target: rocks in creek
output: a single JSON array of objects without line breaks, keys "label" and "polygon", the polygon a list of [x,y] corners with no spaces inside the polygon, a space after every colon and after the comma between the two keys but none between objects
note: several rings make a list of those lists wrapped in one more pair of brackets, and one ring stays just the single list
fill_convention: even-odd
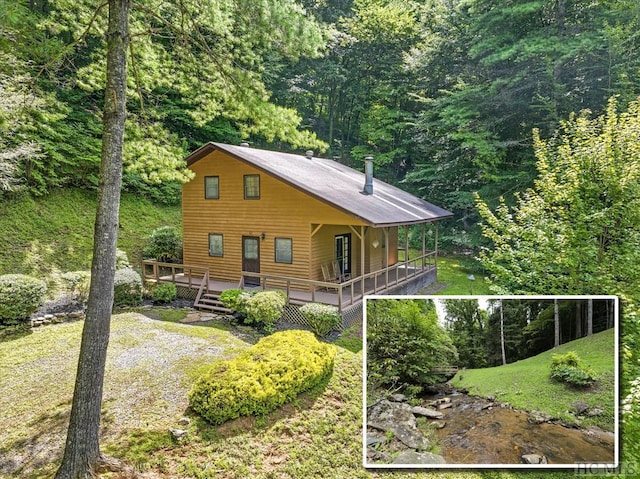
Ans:
[{"label": "rocks in creek", "polygon": [[524,464],[548,464],[547,458],[543,455],[533,454],[526,454],[521,457]]},{"label": "rocks in creek", "polygon": [[389,395],[389,400],[395,402],[405,402],[407,398],[406,397],[404,394],[396,393]]},{"label": "rocks in creek", "polygon": [[548,422],[552,420],[553,419],[550,415],[543,413],[539,411],[531,411],[529,414],[528,421],[534,424],[540,424]]},{"label": "rocks in creek", "polygon": [[384,431],[388,431],[397,426],[402,426],[412,429],[416,429],[416,422],[415,417],[412,412],[412,407],[405,403],[393,402],[387,400],[382,400],[375,404],[368,410],[367,417],[367,424],[371,427]]},{"label": "rocks in creek", "polygon": [[597,406],[593,407],[586,403],[581,401],[578,401],[571,404],[571,408],[570,412],[576,416],[581,416],[594,417],[600,415],[604,412],[603,408]]},{"label": "rocks in creek", "polygon": [[442,456],[426,452],[405,451],[400,454],[393,460],[393,464],[445,464],[446,462]]},{"label": "rocks in creek", "polygon": [[430,419],[440,419],[444,418],[444,414],[442,412],[427,408],[419,406],[412,407],[412,413],[416,416],[421,416],[426,417]]},{"label": "rocks in creek", "polygon": [[[367,459],[373,461],[391,463],[391,458],[385,453],[375,449],[374,446],[387,443],[390,438],[396,439],[401,451],[399,457],[406,457],[400,462],[392,462],[399,464],[432,464],[445,463],[443,458],[425,452],[430,446],[429,442],[419,431],[417,427],[416,416],[420,416],[435,419],[440,419],[444,417],[443,413],[430,409],[418,406],[412,407],[403,401],[398,401],[400,395],[395,395],[396,401],[385,399],[369,407],[367,413],[367,426],[372,429],[383,431],[384,436],[371,431],[367,432],[366,440],[367,444]],[[408,453],[419,454],[414,456]]]}]

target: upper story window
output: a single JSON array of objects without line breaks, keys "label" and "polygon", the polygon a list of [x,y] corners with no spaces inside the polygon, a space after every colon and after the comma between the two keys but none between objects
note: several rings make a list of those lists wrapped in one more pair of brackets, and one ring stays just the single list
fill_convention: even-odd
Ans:
[{"label": "upper story window", "polygon": [[260,199],[260,175],[244,175],[244,199]]},{"label": "upper story window", "polygon": [[219,199],[219,176],[205,176],[205,199]]}]

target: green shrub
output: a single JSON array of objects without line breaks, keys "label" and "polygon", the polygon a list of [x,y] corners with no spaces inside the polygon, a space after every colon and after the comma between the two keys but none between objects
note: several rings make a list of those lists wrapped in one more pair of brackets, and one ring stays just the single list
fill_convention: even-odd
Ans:
[{"label": "green shrub", "polygon": [[300,308],[300,312],[304,317],[314,333],[321,337],[325,336],[336,328],[340,323],[340,315],[337,307],[330,305],[315,303],[307,303]]},{"label": "green shrub", "polygon": [[223,303],[225,307],[234,311],[239,312],[243,312],[244,306],[243,302],[240,297],[244,292],[239,289],[227,289],[221,293],[219,300]]},{"label": "green shrub", "polygon": [[292,400],[299,394],[314,388],[323,383],[332,373],[336,348],[330,345],[319,342],[310,331],[292,330],[284,332],[279,332],[264,338],[232,360],[214,362],[202,376],[198,378],[189,394],[189,399],[192,409],[213,424],[220,424],[235,417],[250,415],[264,415]]},{"label": "green shrub", "polygon": [[154,259],[161,262],[177,263],[181,263],[183,255],[182,246],[182,238],[180,232],[175,227],[169,226],[163,226],[153,230],[151,234],[148,238],[148,243],[143,252],[144,259]]},{"label": "green shrub", "polygon": [[130,268],[131,266],[126,252],[120,249],[116,249],[116,269],[121,269]]},{"label": "green shrub", "polygon": [[143,285],[140,275],[135,270],[128,268],[117,270],[116,269],[114,281],[114,305],[119,306],[133,306],[137,305],[142,301]]},{"label": "green shrub", "polygon": [[565,354],[552,355],[551,375],[552,379],[560,381],[576,387],[586,387],[592,385],[597,379],[595,372],[588,367],[584,365],[578,355],[573,350]]},{"label": "green shrub", "polygon": [[[267,331],[272,331],[277,320],[281,317],[287,302],[286,294],[281,291],[273,290],[275,291],[261,291],[256,293],[249,298],[245,306],[247,317],[249,323],[255,323],[261,326]],[[242,298],[241,294],[238,298]]]},{"label": "green shrub", "polygon": [[19,274],[9,274],[0,276],[0,320],[16,320],[28,318],[44,302],[46,291],[46,287],[44,282],[36,278],[30,276]]},{"label": "green shrub", "polygon": [[75,271],[73,272],[67,272],[60,275],[60,282],[65,292],[71,295],[77,300],[81,302],[87,302],[89,292],[91,275],[90,271]]},{"label": "green shrub", "polygon": [[152,298],[155,303],[168,303],[176,299],[177,295],[177,289],[174,283],[163,283],[156,286],[153,290],[152,294]]}]

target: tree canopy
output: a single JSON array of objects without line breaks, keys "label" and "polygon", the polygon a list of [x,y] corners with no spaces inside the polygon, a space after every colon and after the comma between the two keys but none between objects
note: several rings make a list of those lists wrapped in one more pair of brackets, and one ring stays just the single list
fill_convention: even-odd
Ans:
[{"label": "tree canopy", "polygon": [[614,98],[609,103],[606,113],[596,118],[590,118],[588,114],[572,115],[562,126],[554,137],[545,142],[535,130],[534,141],[539,175],[533,187],[518,195],[517,204],[511,209],[503,200],[493,213],[485,201],[477,197],[478,208],[484,220],[483,232],[492,244],[481,252],[482,264],[492,273],[496,291],[504,293],[587,294],[609,293],[635,297],[640,279],[638,270],[640,235],[640,146],[637,140],[637,133],[640,126],[640,102],[633,101],[626,111],[619,112]]}]

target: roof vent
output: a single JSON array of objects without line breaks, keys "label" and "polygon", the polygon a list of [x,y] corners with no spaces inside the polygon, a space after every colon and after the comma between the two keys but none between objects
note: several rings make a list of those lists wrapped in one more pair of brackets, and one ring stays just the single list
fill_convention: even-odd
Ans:
[{"label": "roof vent", "polygon": [[243,142],[238,146],[244,147],[248,147],[250,146],[248,142]]},{"label": "roof vent", "polygon": [[305,153],[306,158],[308,159],[312,159],[314,154],[315,153],[311,150],[307,150]]},{"label": "roof vent", "polygon": [[363,189],[363,193],[367,195],[373,195],[373,157],[368,155],[365,159],[365,184]]}]

